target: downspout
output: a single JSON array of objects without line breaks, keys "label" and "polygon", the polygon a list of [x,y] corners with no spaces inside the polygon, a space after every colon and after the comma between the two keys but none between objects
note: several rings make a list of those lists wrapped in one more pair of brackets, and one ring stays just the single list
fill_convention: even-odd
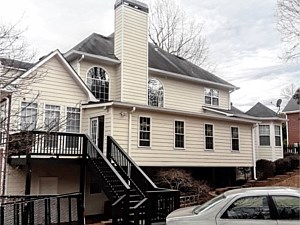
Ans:
[{"label": "downspout", "polygon": [[129,111],[128,116],[128,145],[127,152],[130,157],[131,151],[131,134],[132,124],[131,126],[132,122],[132,114],[135,112],[136,108],[137,107],[133,107],[131,111]]},{"label": "downspout", "polygon": [[[131,127],[132,121],[132,114],[135,112],[136,108],[137,107],[133,107],[131,111],[129,111],[128,116],[128,145],[127,152],[130,157],[131,151],[131,129],[132,125]],[[128,176],[131,177],[131,168],[129,164],[128,163],[127,172]],[[128,180],[128,184],[130,185],[130,180]]]},{"label": "downspout", "polygon": [[[11,94],[7,96],[9,97],[4,98],[8,101],[8,106],[7,123],[6,140],[5,151],[3,155],[4,160],[3,177],[2,181],[3,179],[2,195],[3,196],[5,195],[6,189],[7,166],[7,159],[9,147],[9,140],[10,126],[11,108]],[[5,198],[1,199],[4,200],[4,199]],[[2,201],[1,203],[3,203]]]},{"label": "downspout", "polygon": [[256,173],[256,149],[257,151],[256,146],[256,140],[255,129],[257,128],[258,124],[254,124],[252,128],[252,149],[253,165],[253,179],[256,180],[257,180]]}]

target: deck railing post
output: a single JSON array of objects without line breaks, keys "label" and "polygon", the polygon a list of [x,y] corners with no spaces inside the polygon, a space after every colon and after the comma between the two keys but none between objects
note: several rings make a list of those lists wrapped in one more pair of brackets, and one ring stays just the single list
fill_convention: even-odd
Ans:
[{"label": "deck railing post", "polygon": [[4,208],[5,207],[1,206],[0,211],[0,225],[5,225],[4,222]]},{"label": "deck railing post", "polygon": [[86,136],[83,136],[82,151],[82,156],[80,170],[80,190],[79,190],[81,194],[80,201],[81,205],[79,208],[80,211],[78,215],[79,216],[78,219],[80,218],[82,221],[83,223],[84,205],[84,197],[85,187],[86,171],[87,153],[88,144],[88,140]]}]

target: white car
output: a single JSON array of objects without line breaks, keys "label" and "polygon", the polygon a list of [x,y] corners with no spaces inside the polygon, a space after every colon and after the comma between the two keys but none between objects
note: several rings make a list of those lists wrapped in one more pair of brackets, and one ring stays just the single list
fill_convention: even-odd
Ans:
[{"label": "white car", "polygon": [[210,200],[202,205],[178,209],[169,214],[166,219],[166,224],[169,225],[247,225],[300,225],[300,189],[280,187],[257,187],[255,188],[247,188],[228,191]]}]

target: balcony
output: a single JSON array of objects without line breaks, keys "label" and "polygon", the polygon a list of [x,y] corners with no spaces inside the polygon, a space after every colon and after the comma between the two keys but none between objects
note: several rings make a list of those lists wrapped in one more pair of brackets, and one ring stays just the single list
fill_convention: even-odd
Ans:
[{"label": "balcony", "polygon": [[83,151],[83,143],[84,135],[82,134],[59,132],[27,131],[29,132],[22,132],[11,134],[9,137],[8,162],[13,165],[25,165],[26,161],[26,156],[30,155],[32,159],[36,158],[41,159],[53,158],[70,159],[76,159],[81,158]]}]

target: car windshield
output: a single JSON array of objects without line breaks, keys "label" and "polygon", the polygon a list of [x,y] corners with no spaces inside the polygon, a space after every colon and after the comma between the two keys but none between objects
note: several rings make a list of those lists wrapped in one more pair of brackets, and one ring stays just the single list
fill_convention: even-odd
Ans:
[{"label": "car windshield", "polygon": [[221,195],[220,195],[212,199],[201,205],[200,205],[193,210],[194,215],[195,214],[198,214],[203,211],[211,207],[217,203],[225,199],[226,198],[223,194]]}]

